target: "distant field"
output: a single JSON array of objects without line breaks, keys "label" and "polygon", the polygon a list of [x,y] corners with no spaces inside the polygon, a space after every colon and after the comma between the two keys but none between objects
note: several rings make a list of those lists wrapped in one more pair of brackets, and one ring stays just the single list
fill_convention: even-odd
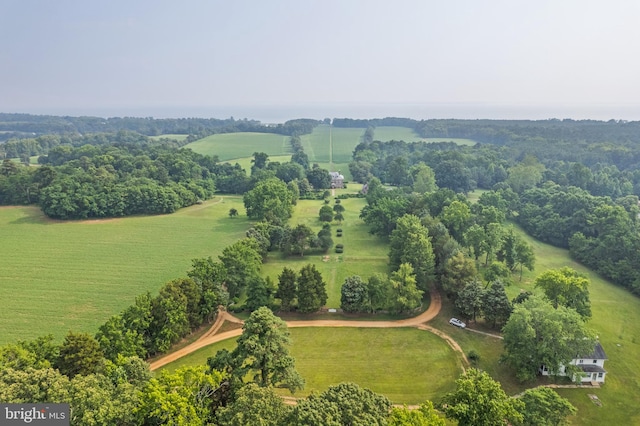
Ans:
[{"label": "distant field", "polygon": [[[307,396],[311,391],[322,392],[331,385],[349,381],[387,396],[394,403],[418,404],[427,399],[437,400],[443,394],[455,388],[455,380],[461,372],[452,349],[440,338],[428,332],[410,328],[385,329],[335,328],[291,328],[290,332],[293,344],[291,351],[296,360],[296,367],[306,381],[305,389],[294,396]],[[235,338],[202,349],[165,367],[170,371],[185,365],[201,365],[206,363],[207,358],[223,348],[230,350],[235,346]],[[279,390],[280,394],[289,395],[287,391]]]},{"label": "distant field", "polygon": [[[253,156],[246,157],[230,160],[227,162],[233,164],[238,163],[250,176]],[[291,155],[283,155],[279,156],[269,156],[269,162],[279,162],[283,163],[285,162],[289,162],[291,158]]]},{"label": "distant field", "polygon": [[[212,135],[189,144],[185,146],[203,155],[217,155],[222,161],[237,162],[249,171],[251,156],[253,152],[264,152],[269,155],[271,161],[282,161],[291,154],[288,136],[263,133],[231,133]],[[301,137],[303,147],[311,163],[317,163],[323,167],[335,171],[340,170],[348,182],[352,178],[348,170],[348,163],[351,162],[354,149],[361,142],[366,128],[337,128],[322,124],[316,127],[312,133]],[[454,142],[461,145],[475,145],[474,141],[467,139],[445,138],[419,138],[411,128],[386,126],[375,128],[374,139],[383,141],[394,140],[434,142]]]},{"label": "distant field", "polygon": [[374,128],[374,140],[384,141],[389,141],[393,140],[410,142],[420,141],[424,139],[417,135],[413,129],[405,127],[393,126],[383,126]]},{"label": "distant field", "polygon": [[[368,233],[368,228],[358,216],[366,200],[353,198],[342,200],[342,204],[346,209],[344,213],[345,221],[341,224],[333,223],[332,228],[334,245],[340,243],[344,244],[344,254],[336,254],[333,248],[326,255],[318,254],[308,254],[302,257],[296,256],[282,257],[280,252],[271,253],[263,267],[264,274],[269,276],[277,283],[277,277],[285,266],[297,270],[308,263],[314,263],[327,283],[327,291],[329,298],[326,307],[333,308],[340,308],[340,289],[346,277],[353,275],[359,275],[366,279],[376,272],[387,272],[388,254],[388,246],[387,242]],[[316,234],[320,229],[322,225],[318,218],[318,213],[323,204],[323,201],[300,200],[292,218],[289,222],[292,227],[300,223],[310,226]],[[343,237],[335,237],[336,228],[343,228]],[[352,187],[348,190],[353,192]],[[328,255],[328,259],[323,258]]]},{"label": "distant field", "polygon": [[423,138],[416,134],[414,130],[406,127],[390,126],[382,126],[380,127],[376,127],[374,131],[374,140],[385,141],[395,140],[399,141],[401,140],[407,142],[425,142],[429,143],[440,142],[453,142],[459,145],[475,145],[475,141],[469,139],[453,138]]},{"label": "distant field", "polygon": [[243,158],[250,156],[255,152],[264,152],[271,156],[275,156],[291,154],[291,151],[288,136],[266,133],[241,132],[237,133],[215,134],[188,144],[184,146],[204,155],[217,155],[221,161]]},{"label": "distant field", "polygon": [[[75,221],[65,222],[48,220],[36,207],[0,207],[0,229],[3,237],[0,246],[0,298],[3,302],[0,311],[0,344],[52,333],[60,339],[69,329],[94,333],[107,318],[131,304],[136,296],[146,291],[156,292],[166,281],[185,276],[193,258],[208,256],[216,258],[223,248],[241,238],[248,227],[241,198],[225,196],[166,215],[90,221]],[[229,219],[228,212],[232,206],[242,212],[240,217]]]},{"label": "distant field", "polygon": [[165,138],[172,139],[179,141],[179,142],[185,140],[188,136],[189,135],[181,134],[162,134],[164,135],[153,136],[149,137],[152,139],[157,140]]},{"label": "distant field", "polygon": [[330,160],[330,152],[329,148],[330,142],[330,133],[333,147],[332,154],[333,162],[338,163],[347,163],[351,161],[353,150],[362,140],[365,129],[361,128],[337,128],[326,125],[318,125],[311,134],[302,136],[303,146],[311,162],[321,162],[328,163]]}]

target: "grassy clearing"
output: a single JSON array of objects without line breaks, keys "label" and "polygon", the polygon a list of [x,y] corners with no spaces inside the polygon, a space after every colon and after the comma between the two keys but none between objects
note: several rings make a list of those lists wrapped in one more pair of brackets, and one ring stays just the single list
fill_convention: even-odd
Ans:
[{"label": "grassy clearing", "polygon": [[413,129],[405,127],[393,126],[382,126],[374,128],[374,135],[373,139],[385,142],[393,140],[400,141],[411,142],[415,142],[423,140]]},{"label": "grassy clearing", "polygon": [[[428,332],[410,328],[387,329],[331,328],[296,328],[290,330],[293,343],[291,351],[296,360],[296,367],[306,381],[305,389],[295,396],[307,396],[311,391],[322,392],[331,385],[351,381],[385,395],[395,403],[417,404],[427,399],[436,399],[441,395],[454,389],[454,381],[461,372],[457,364],[456,357],[452,350],[443,340]],[[171,371],[182,366],[203,364],[220,349],[232,349],[235,345],[235,338],[202,349],[166,366]]]},{"label": "grassy clearing", "polygon": [[[387,272],[388,252],[388,245],[386,241],[373,236],[368,233],[368,228],[358,216],[366,201],[362,199],[351,198],[340,201],[345,208],[344,214],[345,219],[342,224],[332,223],[332,229],[334,244],[342,243],[345,247],[344,253],[338,254],[332,249],[325,255],[316,253],[307,254],[302,257],[297,256],[283,257],[279,252],[271,253],[263,267],[264,274],[277,282],[277,277],[285,266],[293,269],[298,270],[308,263],[314,263],[327,283],[328,302],[326,307],[333,308],[340,308],[340,289],[346,277],[353,275],[359,275],[365,279],[377,272]],[[321,229],[322,225],[318,218],[319,209],[324,205],[323,201],[309,200],[300,200],[290,221],[291,227],[301,223],[308,225],[317,233]],[[343,229],[343,237],[335,237],[337,227]],[[330,205],[334,206],[333,199]]]},{"label": "grassy clearing", "polygon": [[421,137],[411,128],[395,126],[382,126],[380,127],[376,127],[374,131],[374,140],[385,141],[395,140],[408,142],[425,142],[429,143],[442,142],[453,142],[459,145],[468,145],[473,146],[476,142],[470,139],[454,138],[425,138]]},{"label": "grassy clearing", "polygon": [[264,152],[271,156],[275,156],[291,154],[289,137],[281,135],[268,133],[240,132],[236,133],[215,134],[188,144],[184,146],[191,149],[195,152],[205,155],[217,155],[221,161],[226,161],[234,159],[245,158],[255,152]]},{"label": "grassy clearing", "polygon": [[150,138],[155,140],[166,139],[172,139],[180,142],[185,140],[188,136],[189,135],[183,134],[162,134],[164,135],[152,136]]},{"label": "grassy clearing", "polygon": [[37,207],[0,207],[0,228],[2,232],[0,279],[0,299],[5,301],[0,312],[0,344],[52,333],[59,339],[69,330],[93,332],[110,316],[130,305],[136,296],[146,291],[155,292],[168,280],[185,276],[193,258],[208,256],[217,257],[223,248],[242,237],[249,224],[245,215],[230,220],[227,212],[233,207],[244,212],[241,197],[217,197],[203,204],[183,209],[172,215],[151,216],[89,221],[54,221],[47,219]]}]

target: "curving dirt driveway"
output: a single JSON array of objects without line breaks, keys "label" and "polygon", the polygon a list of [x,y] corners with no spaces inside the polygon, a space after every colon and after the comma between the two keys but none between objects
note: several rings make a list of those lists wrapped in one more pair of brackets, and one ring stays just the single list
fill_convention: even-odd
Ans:
[{"label": "curving dirt driveway", "polygon": [[[437,316],[440,311],[442,305],[440,293],[433,286],[430,290],[430,305],[428,309],[416,317],[394,321],[372,321],[338,320],[308,320],[286,321],[288,328],[301,327],[342,327],[377,328],[416,327],[433,333],[444,339],[455,351],[461,354],[463,362],[468,366],[468,361],[462,350],[455,340],[443,332],[424,324]],[[152,371],[172,362],[197,350],[217,342],[241,335],[242,331],[240,328],[218,334],[216,334],[225,321],[242,323],[242,321],[223,310],[218,316],[216,321],[208,331],[196,341],[189,345],[154,361],[149,364]]]}]

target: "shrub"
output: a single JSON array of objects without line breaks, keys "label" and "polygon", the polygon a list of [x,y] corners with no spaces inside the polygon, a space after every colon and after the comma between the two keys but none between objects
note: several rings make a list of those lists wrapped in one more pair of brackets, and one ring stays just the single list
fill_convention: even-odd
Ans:
[{"label": "shrub", "polygon": [[344,245],[342,244],[337,244],[335,248],[335,252],[338,253],[343,253],[343,251]]},{"label": "shrub", "polygon": [[480,354],[474,350],[473,349],[469,351],[467,356],[470,361],[473,365],[477,365],[477,364],[480,359]]}]

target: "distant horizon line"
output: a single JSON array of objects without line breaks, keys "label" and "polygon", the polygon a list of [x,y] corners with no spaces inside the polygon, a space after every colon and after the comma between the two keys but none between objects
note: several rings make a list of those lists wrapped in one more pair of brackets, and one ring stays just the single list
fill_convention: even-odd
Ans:
[{"label": "distant horizon line", "polygon": [[187,106],[57,107],[40,107],[16,108],[15,112],[0,111],[7,114],[19,114],[108,118],[129,117],[162,119],[169,118],[178,119],[182,118],[247,119],[259,121],[263,123],[283,123],[291,119],[309,118],[321,120],[327,118],[371,119],[392,117],[419,120],[439,119],[504,120],[540,120],[561,119],[607,121],[611,120],[640,121],[640,103],[554,104],[465,102],[421,103],[413,102],[365,103],[334,102],[330,103],[268,104]]}]

